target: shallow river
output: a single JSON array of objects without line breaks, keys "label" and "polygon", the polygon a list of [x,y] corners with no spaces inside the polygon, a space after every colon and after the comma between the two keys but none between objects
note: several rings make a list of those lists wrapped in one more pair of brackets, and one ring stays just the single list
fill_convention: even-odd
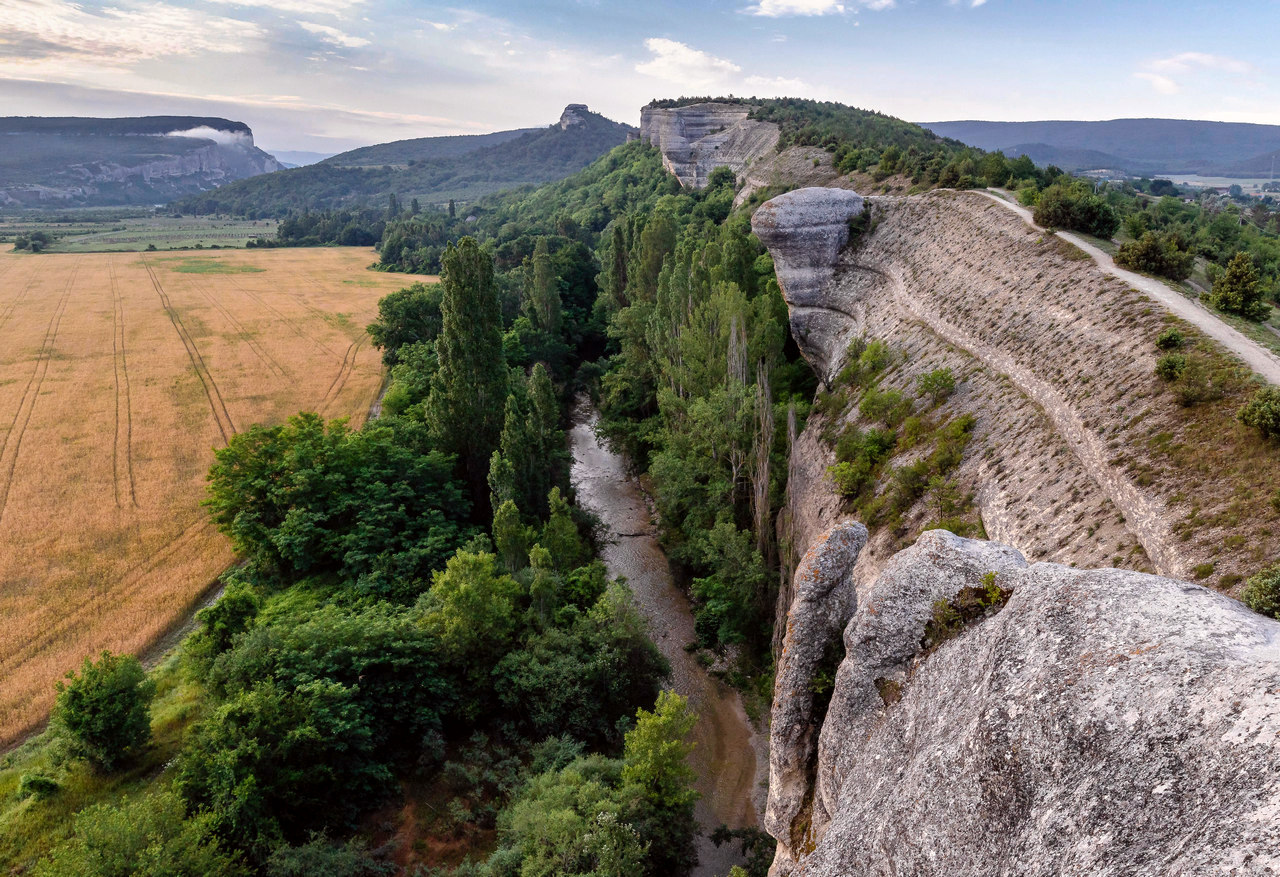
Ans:
[{"label": "shallow river", "polygon": [[698,849],[700,862],[694,877],[724,876],[732,865],[741,863],[736,843],[717,849],[705,835],[722,823],[734,828],[757,825],[751,794],[756,772],[756,755],[752,745],[752,730],[736,692],[711,677],[683,647],[694,640],[694,623],[686,597],[673,583],[641,488],[627,473],[625,460],[602,444],[593,429],[598,413],[584,404],[577,410],[570,436],[573,459],[571,477],[580,503],[598,514],[609,529],[613,541],[603,549],[603,558],[611,575],[625,577],[634,592],[639,609],[648,620],[654,641],[672,666],[671,688],[686,697],[700,718],[693,732],[695,747],[689,759],[697,774],[696,787],[702,796],[695,813],[704,830]]}]

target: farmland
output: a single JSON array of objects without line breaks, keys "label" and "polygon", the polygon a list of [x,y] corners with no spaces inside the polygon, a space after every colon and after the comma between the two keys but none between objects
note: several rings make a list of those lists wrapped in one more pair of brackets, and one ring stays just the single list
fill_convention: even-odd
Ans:
[{"label": "farmland", "polygon": [[275,423],[302,409],[362,422],[381,387],[380,356],[363,334],[381,296],[418,278],[364,271],[374,255],[364,248],[171,253],[167,254],[0,255],[0,748],[41,722],[52,700],[54,681],[84,657],[102,650],[142,653],[184,617],[233,559],[228,543],[207,521],[200,504],[213,448],[253,423]]},{"label": "farmland", "polygon": [[45,252],[56,253],[119,252],[130,251],[209,248],[241,248],[248,241],[262,237],[273,238],[276,232],[276,221],[154,215],[144,210],[81,208],[52,213],[31,211],[23,214],[0,218],[0,245],[13,242],[16,237],[41,231],[52,240]]}]

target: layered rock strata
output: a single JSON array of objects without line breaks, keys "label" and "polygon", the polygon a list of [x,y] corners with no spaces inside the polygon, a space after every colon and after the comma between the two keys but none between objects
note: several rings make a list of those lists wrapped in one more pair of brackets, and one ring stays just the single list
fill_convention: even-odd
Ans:
[{"label": "layered rock strata", "polygon": [[[768,824],[780,843],[772,874],[853,875],[1126,874],[1272,874],[1280,862],[1280,626],[1225,596],[1186,582],[1117,569],[1084,571],[1047,563],[1031,564],[1010,547],[932,531],[892,558],[857,601],[843,635],[843,652],[813,765],[812,800],[789,825]],[[926,652],[920,645],[935,606],[967,587],[983,588],[988,574],[1013,594],[1003,608]],[[792,609],[779,680],[805,662],[804,630],[824,627],[830,608],[799,599]],[[773,746],[783,750],[805,735],[790,724],[798,714],[790,696],[808,697],[793,685],[774,702]],[[837,580],[850,555],[842,543],[807,562]],[[771,790],[770,814],[780,817],[794,790]],[[770,758],[804,758],[804,751],[783,751]]]},{"label": "layered rock strata", "polygon": [[730,167],[738,177],[757,160],[772,153],[777,146],[780,131],[775,124],[748,119],[752,106],[741,104],[708,102],[673,108],[644,107],[641,112],[640,140],[661,150],[664,165],[685,187],[700,188],[706,185],[712,171],[721,166]]}]

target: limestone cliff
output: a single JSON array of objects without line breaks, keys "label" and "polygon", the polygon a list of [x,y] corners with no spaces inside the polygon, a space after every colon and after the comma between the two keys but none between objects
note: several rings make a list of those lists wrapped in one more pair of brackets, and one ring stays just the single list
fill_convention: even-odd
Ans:
[{"label": "limestone cliff", "polygon": [[255,146],[251,130],[242,123],[194,117],[148,117],[136,119],[20,118],[0,119],[0,132],[6,148],[0,153],[0,204],[33,206],[154,203],[284,168],[276,159]]},{"label": "limestone cliff", "polygon": [[[811,688],[779,685],[775,702],[769,828],[781,840],[773,874],[848,875],[1126,874],[1274,874],[1280,860],[1280,623],[1258,616],[1228,597],[1186,582],[1115,569],[1084,571],[1053,564],[1030,564],[1012,548],[931,531],[893,558],[849,610],[840,664],[804,795],[775,766],[808,758],[790,742],[804,737],[787,718],[813,712]],[[985,588],[991,572],[998,587],[1013,592],[1002,609],[928,650],[921,645],[938,601],[952,600],[964,588]],[[780,683],[811,655],[812,606],[796,604],[778,674]],[[845,540],[828,549],[826,540],[813,549],[831,577],[853,571]]]},{"label": "limestone cliff", "polygon": [[[846,222],[862,205],[846,190],[793,191],[760,207],[752,227],[771,252],[800,349],[835,391],[825,413],[814,413],[792,448],[782,543],[805,555],[782,588],[766,827],[780,842],[774,874],[838,875],[1131,874],[1269,874],[1280,868],[1280,625],[1249,612],[1227,596],[1184,581],[1195,575],[1225,591],[1280,550],[1280,533],[1247,525],[1250,473],[1167,449],[1197,439],[1196,425],[1154,375],[1154,336],[1175,321],[1139,293],[1106,276],[1061,239],[1032,230],[981,195],[942,192],[906,198],[869,198],[871,229],[848,247]],[[915,414],[934,423],[972,415],[974,435],[953,475],[995,542],[969,541],[938,530],[916,535],[936,513],[923,498],[890,525],[867,532],[852,519],[829,474],[834,433],[874,424],[836,380],[852,338],[882,339],[894,353],[878,387],[915,395],[918,376],[945,366],[957,376],[957,391],[935,407],[918,402]],[[938,646],[921,647],[936,607],[991,574],[1013,594],[1003,608]],[[833,660],[839,661],[829,705],[817,694]],[[918,447],[895,461],[907,466],[923,453]],[[1232,422],[1226,406],[1207,422]]]},{"label": "limestone cliff", "polygon": [[756,161],[773,153],[779,139],[779,129],[772,123],[755,121],[748,118],[752,109],[749,105],[709,102],[673,108],[645,106],[641,112],[640,140],[656,147],[662,152],[664,165],[685,187],[698,188],[705,186],[712,171],[719,166],[727,166],[740,176]]}]

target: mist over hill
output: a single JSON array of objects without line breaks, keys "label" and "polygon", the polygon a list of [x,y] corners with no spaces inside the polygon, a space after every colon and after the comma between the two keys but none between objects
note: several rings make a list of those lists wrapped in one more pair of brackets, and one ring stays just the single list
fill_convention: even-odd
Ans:
[{"label": "mist over hill", "polygon": [[584,104],[570,104],[556,123],[545,128],[506,131],[483,135],[413,139],[357,149],[312,165],[248,180],[183,200],[177,206],[182,210],[199,214],[222,213],[258,216],[283,215],[292,210],[387,204],[391,194],[404,201],[416,198],[425,203],[445,203],[451,199],[467,201],[505,189],[563,179],[625,141],[634,129],[590,111]]},{"label": "mist over hill", "polygon": [[44,207],[93,206],[160,203],[230,182],[281,169],[280,162],[255,146],[251,129],[245,123],[214,117],[154,116],[137,118],[9,117],[0,119],[0,206]]},{"label": "mist over hill", "polygon": [[1136,175],[1180,173],[1233,176],[1256,176],[1269,174],[1271,154],[1280,149],[1280,126],[1176,119],[1121,119],[1106,121],[995,122],[972,120],[921,123],[929,130],[986,150],[1001,150],[1011,156],[1024,154],[1040,165],[1055,164],[1069,171],[1110,168]]}]

